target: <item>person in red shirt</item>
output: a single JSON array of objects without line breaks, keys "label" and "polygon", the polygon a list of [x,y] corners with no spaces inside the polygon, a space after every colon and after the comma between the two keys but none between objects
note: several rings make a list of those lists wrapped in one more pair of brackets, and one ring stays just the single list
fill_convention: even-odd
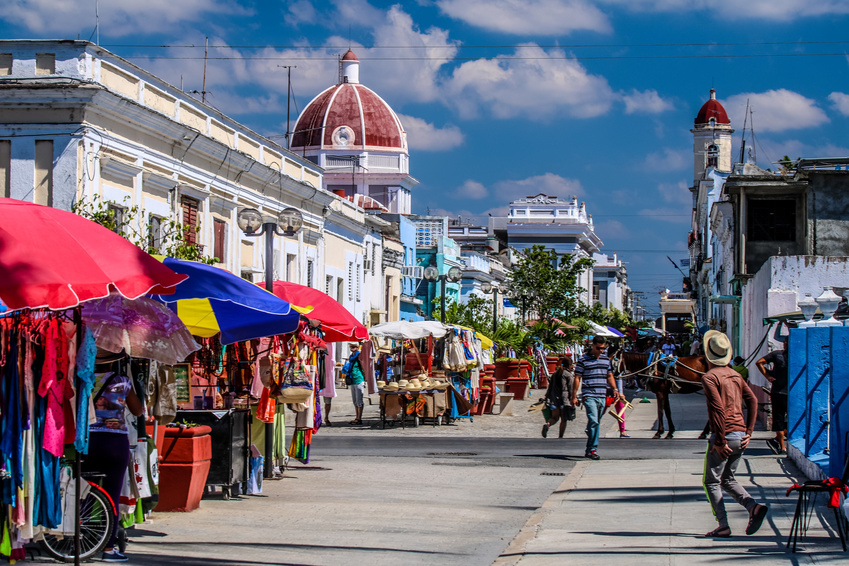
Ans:
[{"label": "person in red shirt", "polygon": [[[707,405],[711,435],[707,450],[703,484],[719,527],[707,533],[706,537],[729,538],[731,534],[723,499],[723,490],[729,494],[750,513],[745,533],[749,536],[757,532],[768,512],[768,507],[759,503],[737,482],[735,475],[737,467],[749,442],[757,418],[757,400],[748,385],[736,371],[728,367],[733,355],[730,341],[724,333],[711,330],[704,335],[704,349],[709,369],[701,378]],[[744,420],[742,408],[745,401],[748,418]]]}]

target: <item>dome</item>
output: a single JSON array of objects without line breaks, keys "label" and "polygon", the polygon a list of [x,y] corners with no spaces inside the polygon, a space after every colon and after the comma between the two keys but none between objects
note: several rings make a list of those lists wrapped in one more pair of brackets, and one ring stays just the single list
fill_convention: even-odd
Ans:
[{"label": "dome", "polygon": [[695,126],[706,125],[710,123],[711,118],[715,119],[715,124],[730,125],[730,121],[724,108],[716,99],[716,93],[715,89],[711,89],[709,99],[701,108],[694,121]]},{"label": "dome", "polygon": [[354,149],[390,149],[407,152],[406,135],[398,117],[388,104],[373,91],[358,82],[358,72],[359,62],[355,54],[350,50],[342,57],[342,82],[323,91],[310,102],[299,117],[295,125],[290,147],[337,150]]}]

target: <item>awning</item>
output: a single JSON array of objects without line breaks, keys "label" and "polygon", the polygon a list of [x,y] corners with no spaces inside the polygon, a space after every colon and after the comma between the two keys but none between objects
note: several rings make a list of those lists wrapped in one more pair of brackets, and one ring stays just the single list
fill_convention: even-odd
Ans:
[{"label": "awning", "polygon": [[726,304],[739,305],[742,297],[737,295],[711,295],[709,301],[715,304]]}]

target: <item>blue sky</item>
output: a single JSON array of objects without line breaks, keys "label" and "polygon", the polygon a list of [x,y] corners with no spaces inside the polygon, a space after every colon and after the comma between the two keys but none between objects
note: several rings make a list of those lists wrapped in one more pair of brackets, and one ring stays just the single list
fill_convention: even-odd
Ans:
[{"label": "blue sky", "polygon": [[[849,0],[420,0],[395,3],[360,0],[176,0],[100,0],[100,45],[188,91],[202,89],[204,41],[210,39],[206,86],[208,102],[256,131],[273,137],[286,131],[286,71],[281,65],[297,65],[292,71],[293,119],[312,97],[337,80],[336,58],[350,46],[360,58],[360,80],[383,97],[403,119],[411,149],[411,172],[421,183],[414,191],[414,211],[482,218],[502,212],[511,199],[541,192],[584,199],[608,254],[616,251],[627,263],[631,287],[646,294],[647,307],[655,312],[658,288],[678,289],[681,277],[665,257],[685,258],[691,205],[693,119],[713,87],[733,121],[735,158],[739,153],[746,102],[752,106],[756,157],[760,166],[771,169],[779,158],[849,156]],[[95,39],[95,1],[9,0],[0,15],[2,37]]]}]

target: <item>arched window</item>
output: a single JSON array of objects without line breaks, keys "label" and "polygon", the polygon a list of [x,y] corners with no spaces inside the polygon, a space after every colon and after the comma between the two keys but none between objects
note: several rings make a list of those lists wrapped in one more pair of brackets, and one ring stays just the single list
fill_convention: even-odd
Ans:
[{"label": "arched window", "polygon": [[712,116],[709,120],[709,127],[714,128],[712,127],[716,127],[716,119],[713,117]]},{"label": "arched window", "polygon": [[714,144],[710,144],[707,149],[706,167],[716,167],[718,163],[718,155],[719,151],[717,146]]}]

